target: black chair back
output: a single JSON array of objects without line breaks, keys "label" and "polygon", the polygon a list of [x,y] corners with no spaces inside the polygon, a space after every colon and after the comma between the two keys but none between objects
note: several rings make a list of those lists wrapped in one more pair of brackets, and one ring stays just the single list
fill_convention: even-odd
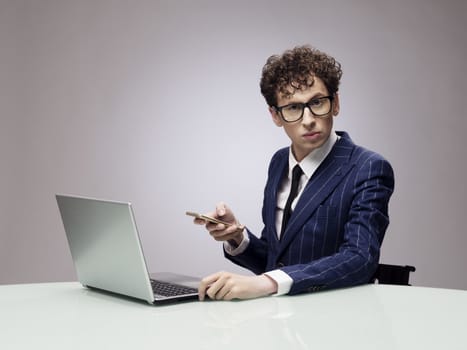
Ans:
[{"label": "black chair back", "polygon": [[404,265],[406,266],[383,264],[379,264],[376,272],[371,282],[374,283],[384,284],[405,285],[410,285],[409,283],[410,273],[416,270],[414,266]]}]

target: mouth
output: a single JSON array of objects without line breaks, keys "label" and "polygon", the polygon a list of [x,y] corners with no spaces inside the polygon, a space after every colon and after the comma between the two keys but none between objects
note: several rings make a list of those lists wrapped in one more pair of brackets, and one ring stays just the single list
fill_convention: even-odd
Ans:
[{"label": "mouth", "polygon": [[303,138],[312,140],[318,138],[321,134],[320,132],[316,131],[312,132],[308,132],[304,134],[303,133]]}]

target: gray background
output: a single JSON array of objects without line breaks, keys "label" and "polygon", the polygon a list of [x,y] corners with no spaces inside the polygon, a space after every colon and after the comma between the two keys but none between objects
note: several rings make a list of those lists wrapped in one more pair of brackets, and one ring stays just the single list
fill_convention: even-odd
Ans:
[{"label": "gray background", "polygon": [[261,68],[269,55],[307,42],[335,56],[343,64],[344,74],[341,89],[341,112],[336,122],[336,130],[347,130],[356,142],[381,153],[394,165],[397,188],[390,205],[391,223],[383,245],[382,262],[416,265],[417,269],[411,280],[414,285],[467,289],[467,264],[465,223],[467,190],[465,184],[467,164],[463,144],[467,126],[465,113],[467,45],[466,38],[467,6],[465,1],[396,0],[318,1],[16,1],[0,0],[0,158],[1,162],[0,203],[0,283],[74,280],[75,274],[53,194],[68,193],[133,202],[149,266],[153,270],[175,270],[201,276],[220,270],[244,271],[224,260],[220,246],[183,214],[185,210],[210,211],[220,199],[230,204],[243,224],[260,234],[262,194],[269,159],[276,149],[289,144],[283,131],[273,125],[258,87]]}]

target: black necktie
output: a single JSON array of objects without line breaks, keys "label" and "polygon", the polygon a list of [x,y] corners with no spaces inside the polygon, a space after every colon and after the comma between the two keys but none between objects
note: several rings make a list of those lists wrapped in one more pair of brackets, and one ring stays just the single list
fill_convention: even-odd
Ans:
[{"label": "black necktie", "polygon": [[284,209],[281,229],[281,233],[280,237],[282,238],[282,236],[284,232],[291,215],[291,206],[293,201],[297,195],[298,193],[298,187],[300,178],[303,172],[302,171],[299,165],[298,164],[293,168],[292,175],[292,181],[290,193],[289,195]]}]

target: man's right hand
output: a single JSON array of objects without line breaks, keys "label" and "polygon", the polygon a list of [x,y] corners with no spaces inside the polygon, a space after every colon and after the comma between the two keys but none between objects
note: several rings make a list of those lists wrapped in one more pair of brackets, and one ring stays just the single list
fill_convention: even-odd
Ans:
[{"label": "man's right hand", "polygon": [[217,241],[228,241],[232,244],[238,246],[242,242],[243,238],[243,234],[244,226],[239,224],[231,210],[225,203],[221,202],[222,203],[217,204],[215,212],[208,213],[205,215],[219,219],[232,225],[227,226],[223,224],[218,224],[207,222],[201,219],[196,219],[193,221],[197,224],[204,225],[212,237]]}]

